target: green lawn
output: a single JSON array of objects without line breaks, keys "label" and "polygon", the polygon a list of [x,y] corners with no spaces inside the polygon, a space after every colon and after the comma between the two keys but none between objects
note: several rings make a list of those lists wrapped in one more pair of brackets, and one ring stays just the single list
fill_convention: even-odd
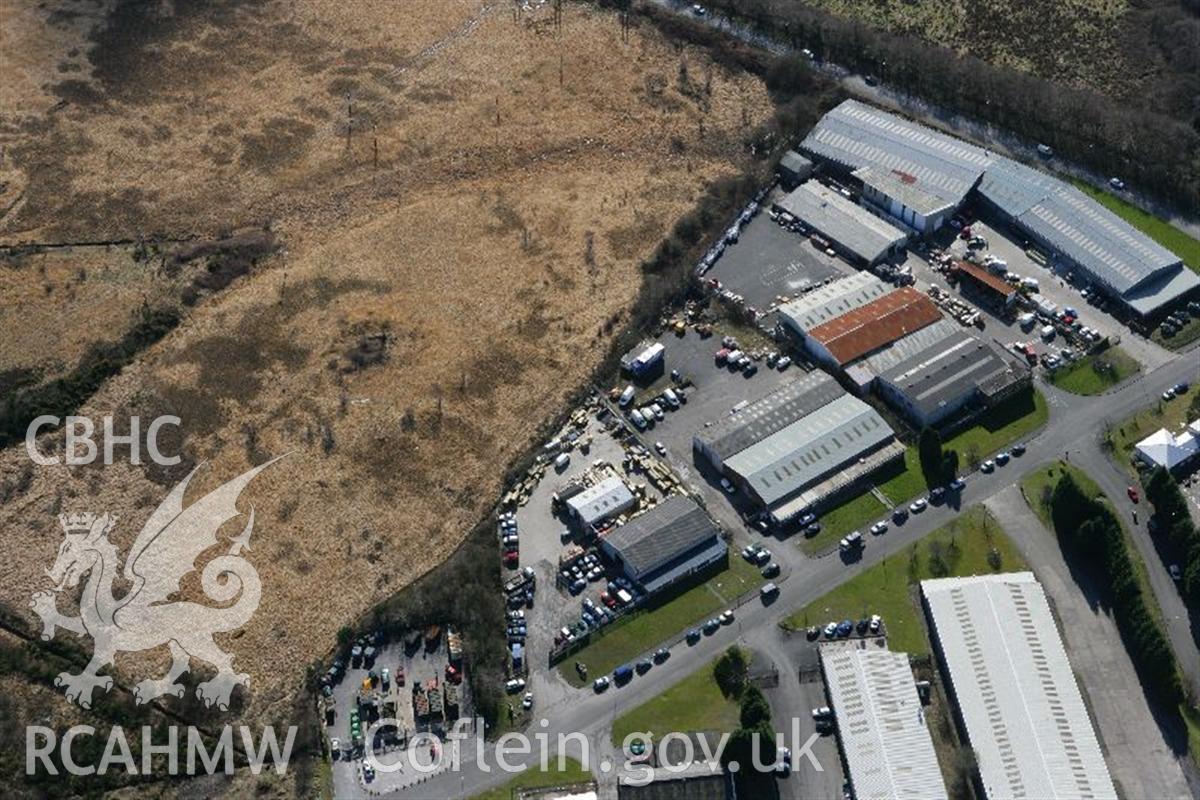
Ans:
[{"label": "green lawn", "polygon": [[1058,369],[1050,375],[1050,383],[1072,393],[1083,395],[1094,395],[1099,394],[1140,372],[1140,364],[1118,346],[1112,346],[1102,352],[1084,357],[1076,361],[1069,366]]},{"label": "green lawn", "polygon": [[[730,606],[734,600],[746,592],[754,590],[764,582],[758,568],[742,559],[739,553],[730,552],[728,569],[653,609],[635,613],[611,626],[601,635],[581,650],[563,660],[559,666],[560,674],[573,686],[582,686],[649,651],[665,640]],[[588,667],[588,680],[581,679],[574,665],[577,660]]]},{"label": "green lawn", "polygon": [[1130,417],[1109,426],[1105,433],[1106,444],[1110,447],[1118,463],[1132,470],[1130,463],[1134,445],[1139,441],[1161,428],[1178,431],[1187,421],[1189,407],[1198,390],[1196,386],[1191,386],[1188,392],[1169,401],[1163,401],[1159,398],[1152,398],[1154,404]]},{"label": "green lawn", "polygon": [[[920,617],[916,586],[920,580],[935,576],[931,570],[931,553],[941,552],[949,575],[959,576],[1026,569],[1026,564],[1014,545],[982,505],[970,507],[954,520],[931,533],[907,549],[868,568],[857,576],[787,617],[783,624],[786,628],[797,630],[844,619],[858,619],[876,612],[884,618],[891,649],[916,654],[929,654],[930,648]],[[988,562],[988,553],[993,547],[999,554],[999,570],[994,570]]]},{"label": "green lawn", "polygon": [[869,491],[821,515],[822,530],[812,537],[801,537],[798,544],[804,552],[810,555],[817,555],[825,552],[836,546],[838,540],[848,532],[861,528],[888,513],[888,508]]},{"label": "green lawn", "polygon": [[549,760],[549,771],[543,772],[536,768],[531,768],[521,773],[502,786],[475,796],[471,800],[510,800],[518,789],[540,788],[562,786],[592,781],[593,777],[590,771],[584,770],[578,762],[570,758],[564,759],[564,770],[558,770],[558,757],[552,754]]},{"label": "green lawn", "polygon": [[[1023,395],[1001,405],[988,414],[986,422],[974,426],[950,438],[945,444],[945,448],[958,450],[963,471],[973,468],[990,454],[1027,436],[1045,424],[1048,418],[1048,407],[1043,395],[1035,391],[1030,395]],[[804,552],[811,555],[821,554],[831,549],[842,536],[886,515],[889,509],[870,492],[866,492],[821,515],[822,532],[810,538],[800,537],[798,544]],[[896,506],[903,505],[929,488],[920,467],[918,449],[914,443],[905,452],[903,468],[881,480],[876,487]]]},{"label": "green lawn", "polygon": [[723,695],[713,675],[714,660],[647,702],[623,714],[614,721],[611,735],[613,744],[619,748],[630,733],[645,732],[652,734],[652,739],[656,741],[666,734],[673,732],[725,732],[734,730],[739,724],[740,707],[737,699]]},{"label": "green lawn", "polygon": [[1182,258],[1187,265],[1195,271],[1200,272],[1200,241],[1159,218],[1105,191],[1075,179],[1074,184],[1101,204],[1166,248]]}]

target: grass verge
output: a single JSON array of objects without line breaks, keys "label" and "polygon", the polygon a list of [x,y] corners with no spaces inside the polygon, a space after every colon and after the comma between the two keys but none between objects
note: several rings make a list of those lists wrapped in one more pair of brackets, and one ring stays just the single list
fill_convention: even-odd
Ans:
[{"label": "grass verge", "polygon": [[1160,398],[1151,406],[1107,428],[1104,440],[1119,464],[1131,470],[1131,459],[1136,443],[1152,433],[1162,428],[1177,431],[1188,421],[1189,407],[1198,390],[1194,385],[1188,392],[1165,402]]},{"label": "grass verge", "polygon": [[582,783],[594,780],[591,772],[583,769],[579,762],[570,758],[563,759],[563,769],[559,769],[558,758],[553,756],[549,760],[550,769],[544,772],[535,768],[528,769],[502,786],[474,796],[471,800],[510,800],[515,796],[518,789],[544,788]]},{"label": "grass verge", "polygon": [[[1027,436],[1045,424],[1048,418],[1048,407],[1043,395],[1035,391],[1003,403],[987,415],[987,421],[969,428],[950,438],[944,446],[959,452],[961,463],[971,468],[988,455]],[[822,531],[817,535],[799,540],[799,547],[808,555],[819,555],[831,549],[841,537],[853,530],[860,529],[888,513],[888,508],[870,492],[866,492],[821,515]],[[929,489],[920,467],[918,449],[914,443],[906,450],[902,467],[879,482],[877,487],[894,506],[902,505]]]},{"label": "grass verge", "polygon": [[737,698],[724,695],[716,681],[713,670],[716,663],[716,658],[654,698],[619,716],[613,724],[611,738],[614,745],[620,748],[627,735],[636,732],[650,733],[654,742],[669,732],[723,732],[735,730],[739,723],[740,707]]},{"label": "grass verge", "polygon": [[1183,259],[1186,265],[1194,271],[1200,272],[1200,241],[1165,221],[1105,191],[1078,180],[1072,180],[1075,186],[1142,232]]},{"label": "grass verge", "polygon": [[1017,549],[985,507],[978,505],[965,510],[960,516],[929,534],[901,553],[885,559],[818,599],[789,615],[783,622],[785,628],[796,630],[844,619],[855,619],[877,613],[884,617],[891,649],[917,655],[929,654],[930,648],[915,594],[918,581],[935,577],[959,576],[1026,569],[1026,564]]},{"label": "grass verge", "polygon": [[1074,362],[1068,367],[1058,369],[1050,375],[1050,382],[1061,389],[1080,395],[1094,395],[1099,394],[1140,372],[1140,364],[1118,346],[1113,346],[1099,353],[1087,356]]},{"label": "grass verge", "polygon": [[[731,552],[728,568],[654,608],[635,613],[611,626],[601,636],[573,655],[564,659],[559,666],[560,673],[571,685],[579,687],[650,650],[660,643],[731,605],[736,598],[756,588],[764,582],[758,568]],[[588,667],[588,680],[581,679],[574,665],[577,660]]]}]

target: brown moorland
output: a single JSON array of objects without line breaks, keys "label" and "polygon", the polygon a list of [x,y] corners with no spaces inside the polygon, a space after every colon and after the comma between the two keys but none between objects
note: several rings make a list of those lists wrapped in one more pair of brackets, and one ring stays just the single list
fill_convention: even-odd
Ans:
[{"label": "brown moorland", "polygon": [[[61,541],[59,511],[113,511],[120,518],[113,538],[123,553],[171,483],[203,461],[188,500],[274,455],[289,454],[253,481],[240,503],[257,511],[251,556],[264,582],[261,607],[243,632],[217,638],[250,677],[248,718],[286,717],[307,665],[330,649],[340,628],[445,558],[498,497],[503,471],[602,358],[610,343],[604,324],[633,304],[642,278],[639,265],[711,181],[743,169],[745,133],[771,110],[762,84],[636,26],[624,40],[615,14],[568,3],[557,27],[550,4],[515,12],[513,3],[470,0],[269,0],[259,3],[73,3],[0,0],[0,184],[0,244],[75,242],[75,248],[8,258],[0,266],[4,333],[0,369],[61,373],[92,343],[117,340],[143,303],[169,303],[196,274],[169,272],[174,240],[209,240],[243,228],[269,229],[279,247],[230,284],[178,303],[181,324],[104,384],[81,409],[89,416],[172,413],[182,418],[183,465],[170,470],[129,465],[29,468],[23,446],[0,452],[0,476],[25,475],[0,506],[0,604],[25,616]],[[117,657],[118,681],[126,687],[166,665],[166,650]],[[136,241],[161,237],[150,258],[135,244],[87,246],[87,242]]]}]

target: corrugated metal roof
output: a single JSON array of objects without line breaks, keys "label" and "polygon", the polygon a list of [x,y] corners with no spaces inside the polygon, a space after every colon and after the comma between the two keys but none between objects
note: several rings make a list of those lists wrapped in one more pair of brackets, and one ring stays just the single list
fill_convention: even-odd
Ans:
[{"label": "corrugated metal roof", "polygon": [[966,261],[955,260],[955,267],[959,272],[968,276],[976,282],[982,285],[1006,298],[1018,291],[1016,287],[1006,282],[1003,277],[999,276],[976,264]]},{"label": "corrugated metal roof", "polygon": [[988,798],[1113,798],[1117,796],[1043,589],[1030,572],[922,581],[921,586]]},{"label": "corrugated metal roof", "polygon": [[618,477],[612,476],[597,483],[567,500],[568,504],[585,524],[593,524],[604,519],[618,514],[634,505],[634,498],[627,485]]},{"label": "corrugated metal roof", "polygon": [[810,330],[807,335],[825,347],[839,364],[843,365],[868,354],[904,336],[942,319],[940,311],[928,297],[911,287],[904,287]]},{"label": "corrugated metal roof", "polygon": [[922,351],[914,353],[878,376],[880,380],[892,385],[925,417],[932,416],[941,408],[976,392],[985,384],[991,386],[1006,376],[1013,382],[1021,378],[1012,364],[990,345],[960,329],[958,334],[941,340]]},{"label": "corrugated metal roof", "polygon": [[927,217],[952,207],[956,204],[928,190],[918,177],[897,169],[888,170],[875,166],[867,166],[854,171],[853,176],[859,179],[865,186],[873,188],[890,198],[894,199],[917,213]]},{"label": "corrugated metal roof", "polygon": [[768,394],[696,435],[696,440],[721,460],[741,451],[846,393],[830,375],[820,371],[814,371],[783,384]]},{"label": "corrugated metal roof", "polygon": [[955,321],[944,318],[928,326],[897,340],[890,346],[862,360],[859,364],[864,365],[872,375],[879,375],[916,354],[924,351],[938,342],[948,337],[962,332],[962,327]]},{"label": "corrugated metal roof", "polygon": [[837,724],[837,732],[849,770],[854,796],[874,800],[896,799],[941,800],[948,797],[935,752],[925,713],[919,698],[907,654],[892,652],[868,640],[853,644],[833,644],[820,647],[820,657]]},{"label": "corrugated metal roof", "polygon": [[802,151],[834,161],[852,170],[872,165],[888,172],[896,170],[916,178],[925,191],[955,205],[961,203],[991,161],[991,156],[980,148],[905,119],[853,100],[846,100],[823,117],[801,144]]},{"label": "corrugated metal roof", "polygon": [[635,578],[664,566],[720,535],[720,531],[700,506],[688,497],[674,495],[611,532],[605,538],[605,543],[618,553]]},{"label": "corrugated metal roof", "polygon": [[831,239],[867,262],[873,262],[884,256],[891,247],[906,240],[907,234],[833,190],[814,181],[807,181],[775,204],[826,237]]},{"label": "corrugated metal roof", "polygon": [[845,395],[724,461],[726,468],[742,477],[766,505],[771,505],[807,487],[835,470],[894,438],[894,432],[873,408],[852,395]]},{"label": "corrugated metal roof", "polygon": [[866,304],[890,291],[890,286],[870,272],[860,271],[827,284],[782,305],[778,311],[782,318],[796,330],[802,333],[833,318]]},{"label": "corrugated metal roof", "polygon": [[1009,159],[997,156],[980,183],[980,194],[1016,219],[1018,225],[1073,261],[1119,293],[1123,294],[1162,271],[1178,267],[1180,258],[1145,235],[1084,193],[1063,181]]},{"label": "corrugated metal roof", "polygon": [[781,167],[798,174],[803,173],[807,173],[813,165],[811,161],[795,151],[788,150],[781,158],[779,163]]}]

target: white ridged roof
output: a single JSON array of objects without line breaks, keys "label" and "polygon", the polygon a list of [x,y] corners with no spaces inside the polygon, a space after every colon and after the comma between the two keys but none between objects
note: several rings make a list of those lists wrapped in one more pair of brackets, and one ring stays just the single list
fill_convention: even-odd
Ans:
[{"label": "white ridged roof", "polygon": [[907,654],[892,652],[867,639],[854,644],[837,644],[821,647],[821,660],[855,797],[871,800],[944,800],[948,796],[939,767],[924,710],[919,699]]},{"label": "white ridged roof", "polygon": [[920,584],[950,678],[950,682],[977,761],[985,792],[989,798],[1028,798],[1036,800],[1075,800],[1087,798],[1116,800],[1117,796],[1043,589],[1030,572],[926,580]]}]

